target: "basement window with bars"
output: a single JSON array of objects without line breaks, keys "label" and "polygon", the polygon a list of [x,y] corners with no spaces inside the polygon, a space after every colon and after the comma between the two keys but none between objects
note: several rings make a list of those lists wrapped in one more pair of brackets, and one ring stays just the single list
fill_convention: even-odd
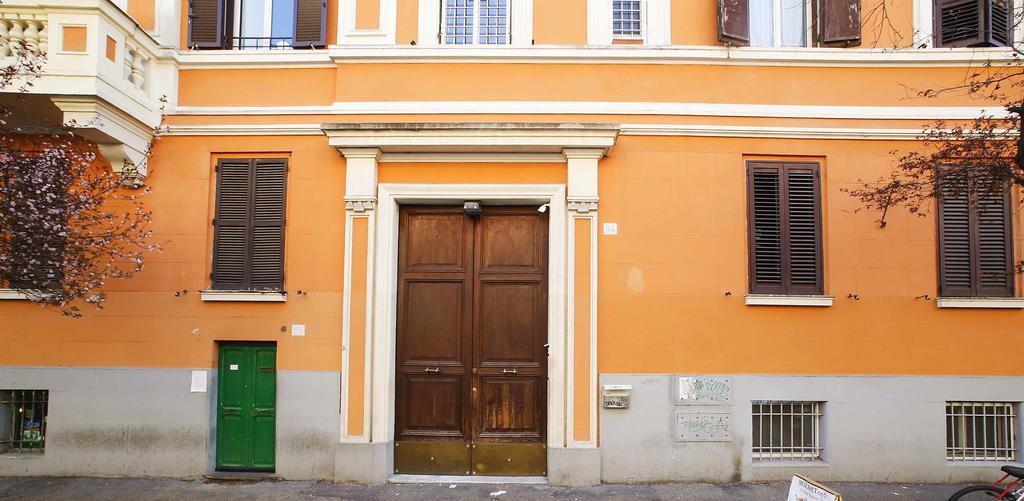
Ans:
[{"label": "basement window with bars", "polygon": [[1015,435],[1016,427],[1016,404],[1007,402],[961,402],[946,402],[946,460],[951,461],[1015,461],[1017,456]]},{"label": "basement window with bars", "polygon": [[819,172],[821,167],[815,163],[762,162],[749,162],[747,166],[748,182],[749,276],[751,294],[796,295],[823,295]]},{"label": "basement window with bars", "polygon": [[48,400],[48,390],[0,390],[0,454],[40,454],[44,452],[47,420]]},{"label": "basement window with bars", "polygon": [[821,420],[823,403],[803,401],[753,401],[752,406],[752,459],[756,461],[812,461],[821,459]]}]

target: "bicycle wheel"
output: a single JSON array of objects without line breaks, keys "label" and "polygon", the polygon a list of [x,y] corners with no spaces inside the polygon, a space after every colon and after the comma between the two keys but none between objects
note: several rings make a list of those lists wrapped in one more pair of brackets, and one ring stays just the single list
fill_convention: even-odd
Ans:
[{"label": "bicycle wheel", "polygon": [[1003,490],[991,485],[974,485],[962,489],[951,496],[948,501],[954,501],[961,500],[965,501],[980,500],[989,500],[998,499]]}]

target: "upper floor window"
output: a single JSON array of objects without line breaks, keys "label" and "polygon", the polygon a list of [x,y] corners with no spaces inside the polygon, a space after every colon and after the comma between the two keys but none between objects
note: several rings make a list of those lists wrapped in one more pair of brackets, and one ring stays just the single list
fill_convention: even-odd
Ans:
[{"label": "upper floor window", "polygon": [[823,293],[819,171],[818,163],[749,162],[747,166],[748,182],[748,211],[750,279],[750,292],[754,294],[818,295]]},{"label": "upper floor window", "polygon": [[505,45],[510,44],[511,40],[509,0],[444,0],[444,8],[442,9],[443,43],[454,45]]},{"label": "upper floor window", "polygon": [[984,173],[949,167],[941,170],[939,204],[939,296],[960,297],[1010,297],[1014,295],[1014,280],[1011,214],[1012,206],[1009,183],[995,180]]},{"label": "upper floor window", "polygon": [[807,7],[803,0],[749,0],[749,6],[750,46],[781,47],[798,47],[807,45]]},{"label": "upper floor window", "polygon": [[818,0],[812,3],[807,0],[719,0],[718,34],[721,41],[731,45],[778,47],[799,47],[811,45],[828,46],[855,46],[861,43],[861,0]]},{"label": "upper floor window", "polygon": [[189,47],[195,49],[282,49],[320,47],[325,46],[326,20],[326,0],[189,0]]},{"label": "upper floor window", "polygon": [[643,14],[644,2],[641,0],[613,0],[612,5],[612,28],[613,38],[618,39],[643,39]]},{"label": "upper floor window", "polygon": [[981,47],[1010,46],[1012,42],[1013,22],[1013,3],[1009,0],[935,0],[934,9],[934,44],[938,47]]}]

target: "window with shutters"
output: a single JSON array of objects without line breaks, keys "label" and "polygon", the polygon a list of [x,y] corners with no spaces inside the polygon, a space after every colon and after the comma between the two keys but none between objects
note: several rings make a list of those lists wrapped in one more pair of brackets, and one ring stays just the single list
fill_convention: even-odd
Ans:
[{"label": "window with shutters", "polygon": [[751,0],[718,0],[718,40],[730,45],[774,47],[835,46],[843,47],[861,45],[861,0]]},{"label": "window with shutters", "polygon": [[750,292],[754,294],[819,295],[823,293],[820,204],[820,166],[816,163],[751,161],[747,163]]},{"label": "window with shutters", "polygon": [[442,27],[442,43],[446,45],[506,45],[511,43],[510,14],[510,0],[444,0],[441,19]]},{"label": "window with shutters", "polygon": [[33,168],[34,155],[30,152],[21,152],[0,168],[0,183],[17,186],[16,194],[9,202],[13,204],[19,217],[13,218],[8,232],[0,233],[0,248],[6,246],[8,259],[0,261],[0,287],[27,290],[45,290],[59,288],[63,279],[65,239],[67,232],[67,211],[64,205],[68,189],[66,173],[53,176],[42,175],[36,176],[27,175]]},{"label": "window with shutters", "polygon": [[1011,46],[1013,36],[1013,4],[1011,0],[934,0],[933,8],[934,22],[934,46],[939,47],[986,47]]},{"label": "window with shutters", "polygon": [[217,165],[216,210],[214,225],[212,288],[216,290],[247,291],[252,290],[283,290],[285,205],[286,193],[287,159],[220,159]]},{"label": "window with shutters", "polygon": [[326,20],[326,0],[189,0],[189,46],[194,49],[287,49],[321,47],[325,46]]},{"label": "window with shutters", "polygon": [[938,201],[939,247],[939,282],[940,296],[957,297],[1009,297],[1014,295],[1014,273],[1013,266],[1010,183],[994,182],[983,173],[965,173],[960,169],[943,169],[940,181],[940,196]]}]

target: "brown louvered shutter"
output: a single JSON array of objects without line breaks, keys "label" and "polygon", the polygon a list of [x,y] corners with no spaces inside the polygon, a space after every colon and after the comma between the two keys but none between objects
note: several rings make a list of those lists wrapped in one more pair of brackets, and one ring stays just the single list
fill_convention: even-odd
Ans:
[{"label": "brown louvered shutter", "polygon": [[856,46],[861,44],[861,0],[818,0],[817,7],[819,32],[818,39],[820,45],[829,46]]},{"label": "brown louvered shutter", "polygon": [[297,48],[322,47],[326,45],[326,0],[296,0],[295,23],[293,46]]},{"label": "brown louvered shutter", "polygon": [[247,272],[248,264],[247,256],[250,245],[250,225],[252,178],[252,162],[245,159],[223,159],[218,162],[214,245],[213,250],[213,273],[212,288],[220,290],[242,290],[248,288]]},{"label": "brown louvered shutter", "polygon": [[749,5],[748,0],[718,0],[718,35],[719,41],[732,45],[743,46],[749,45]]},{"label": "brown louvered shutter", "polygon": [[1010,46],[1012,41],[1012,2],[1008,0],[936,0],[934,7],[934,17],[935,45],[939,47],[971,47]]},{"label": "brown louvered shutter", "polygon": [[263,159],[254,161],[255,178],[252,209],[252,231],[250,257],[250,289],[278,290],[283,289],[285,202],[287,165],[285,159]]},{"label": "brown louvered shutter", "polygon": [[748,186],[750,285],[750,293],[810,295],[823,293],[821,253],[819,169],[818,164],[759,162],[750,162],[748,166]]},{"label": "brown louvered shutter", "polygon": [[939,200],[939,265],[940,295],[950,297],[1005,297],[1014,296],[1010,190],[1008,185],[994,186],[982,178],[972,175],[966,178],[949,176],[943,177],[941,183],[941,196]]},{"label": "brown louvered shutter", "polygon": [[227,0],[189,0],[189,48],[212,49],[224,48],[226,19],[225,6]]}]

